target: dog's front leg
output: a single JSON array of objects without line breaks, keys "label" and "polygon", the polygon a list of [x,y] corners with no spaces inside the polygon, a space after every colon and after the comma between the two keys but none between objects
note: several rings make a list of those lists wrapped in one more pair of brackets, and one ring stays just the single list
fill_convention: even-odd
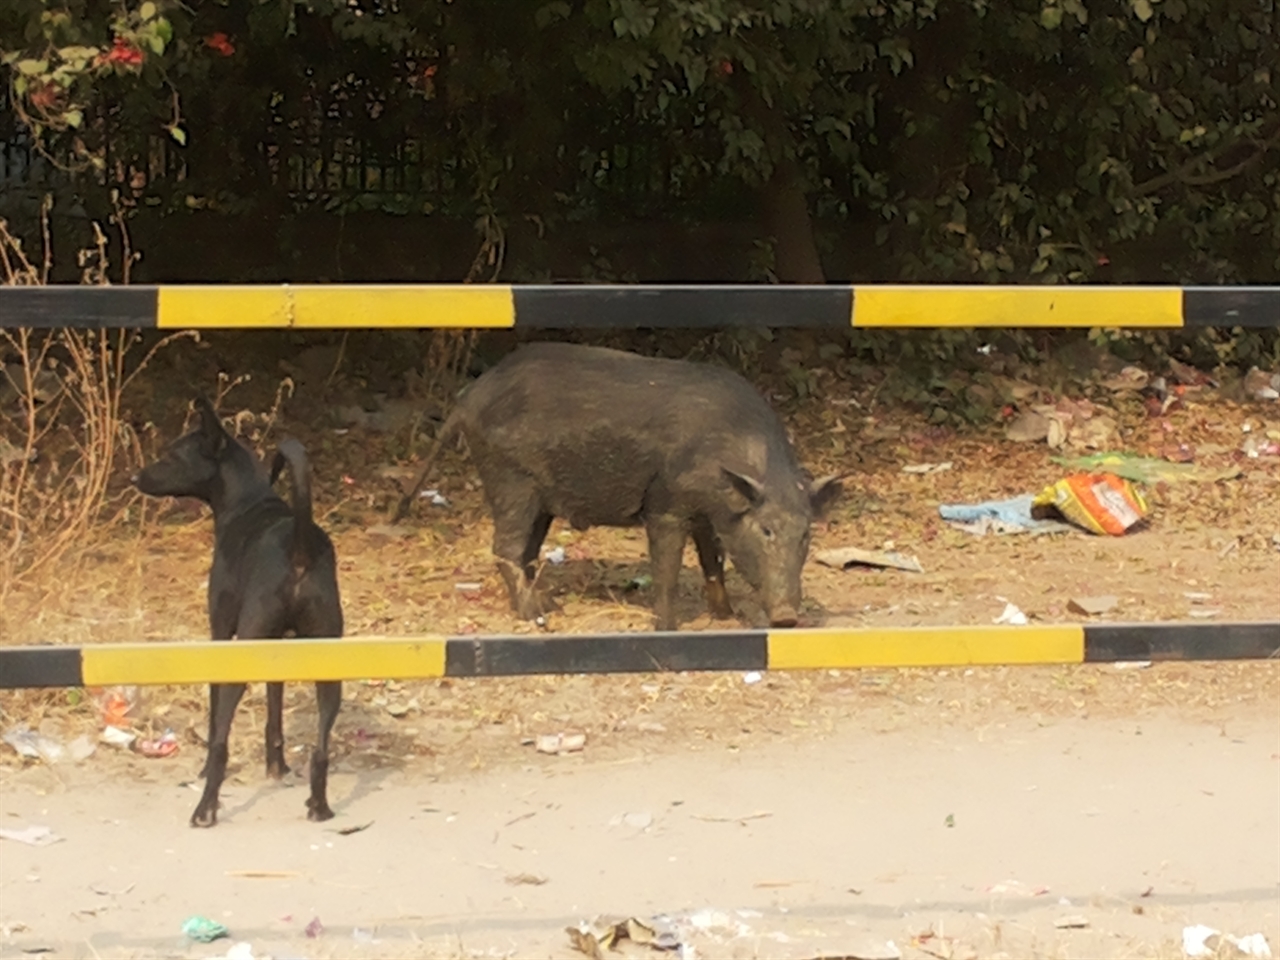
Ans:
[{"label": "dog's front leg", "polygon": [[235,712],[246,688],[246,684],[222,684],[216,686],[212,699],[216,707],[213,717],[213,726],[206,763],[206,781],[204,791],[190,822],[193,827],[212,827],[217,821],[219,791],[225,777],[229,755],[228,743],[230,730]]},{"label": "dog's front leg", "polygon": [[[234,636],[238,617],[234,598],[226,594],[214,595],[212,587],[215,578],[211,572],[209,606],[211,637],[214,641],[229,641]],[[216,718],[219,685],[210,683],[209,697],[208,732],[206,742],[206,760],[199,773],[199,777],[207,779],[209,772],[209,759],[216,734]]]},{"label": "dog's front leg", "polygon": [[217,700],[219,685],[210,683],[209,690],[208,729],[206,741],[206,758],[198,775],[199,778],[207,778],[209,771],[209,761],[210,751],[215,738],[215,732],[216,728],[215,719],[217,707]]}]

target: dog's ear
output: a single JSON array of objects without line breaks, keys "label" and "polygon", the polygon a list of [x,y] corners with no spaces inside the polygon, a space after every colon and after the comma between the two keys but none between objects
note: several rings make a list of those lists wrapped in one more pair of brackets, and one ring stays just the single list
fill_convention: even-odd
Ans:
[{"label": "dog's ear", "polygon": [[195,404],[200,415],[201,430],[203,434],[213,442],[215,453],[220,452],[227,439],[227,434],[213,405],[206,395],[202,394],[196,398]]}]

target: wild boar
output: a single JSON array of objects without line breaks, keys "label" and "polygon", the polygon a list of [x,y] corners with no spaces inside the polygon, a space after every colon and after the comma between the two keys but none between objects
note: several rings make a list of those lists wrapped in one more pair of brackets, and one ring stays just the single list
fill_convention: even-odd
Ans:
[{"label": "wild boar", "polygon": [[782,421],[758,391],[737,374],[714,365],[646,357],[610,349],[546,341],[520,347],[466,388],[446,421],[413,489],[401,500],[396,516],[403,516],[444,444],[462,434],[479,475],[494,524],[493,550],[517,615],[534,620],[555,606],[535,588],[536,560],[553,518],[565,518],[574,528],[643,526],[647,533],[653,585],[656,630],[676,630],[675,602],[684,546],[691,535],[703,570],[709,611],[716,619],[734,616],[724,584],[724,554],[759,595],[772,627],[795,626],[802,599],[801,572],[809,550],[811,522],[842,492],[839,477],[811,481],[799,466]]}]

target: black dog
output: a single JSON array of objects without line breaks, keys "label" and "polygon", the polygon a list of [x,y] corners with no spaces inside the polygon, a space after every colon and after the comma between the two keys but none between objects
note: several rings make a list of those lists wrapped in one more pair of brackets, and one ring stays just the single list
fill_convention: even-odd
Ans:
[{"label": "black dog", "polygon": [[[293,438],[281,441],[269,475],[254,454],[225,430],[209,400],[199,397],[200,426],[173,443],[160,460],[146,466],[132,481],[147,496],[191,496],[211,505],[215,524],[215,547],[208,587],[209,614],[213,640],[277,638],[287,636],[327,638],[341,636],[344,628],[332,541],[312,520],[309,463],[303,446]],[[230,727],[245,684],[211,684],[205,791],[191,819],[192,826],[209,827],[216,823],[219,790],[226,773]],[[341,703],[341,682],[316,683],[320,731],[310,767],[311,795],[307,802],[308,820],[324,821],[333,816],[326,797],[330,734]],[[285,763],[282,724],[283,683],[269,683],[266,734],[266,774],[277,779],[289,771]],[[292,478],[292,508],[273,492],[272,485],[287,464]]]}]

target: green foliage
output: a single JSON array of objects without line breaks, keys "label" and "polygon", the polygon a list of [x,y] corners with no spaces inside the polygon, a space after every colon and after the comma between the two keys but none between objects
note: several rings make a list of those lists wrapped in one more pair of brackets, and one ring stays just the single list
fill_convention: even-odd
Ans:
[{"label": "green foliage", "polygon": [[[920,281],[1075,282],[1099,281],[1266,282],[1280,276],[1280,97],[1276,74],[1280,42],[1271,0],[891,0],[582,0],[513,4],[506,0],[272,0],[235,4],[206,0],[7,0],[0,8],[0,46],[13,110],[55,155],[102,166],[108,156],[152,167],[155,137],[166,139],[183,176],[149,176],[133,191],[161,215],[327,209],[336,215],[373,211],[396,216],[452,216],[483,224],[487,244],[518,223],[535,223],[545,248],[569,225],[646,218],[691,223],[751,219],[780,164],[796,171],[832,278]],[[777,235],[748,246],[753,278],[772,278],[790,239]],[[543,276],[547,265],[535,256],[520,269]],[[608,257],[616,276],[635,269]]]},{"label": "green foliage", "polygon": [[[103,151],[92,146],[113,95],[123,93],[127,100],[139,81],[151,90],[168,82],[162,58],[175,36],[168,14],[172,0],[147,0],[133,7],[123,2],[107,8],[90,0],[78,0],[59,6],[39,0],[9,0],[0,14],[0,63],[9,68],[9,103],[40,142],[48,134],[66,134],[70,140],[68,154],[73,165],[105,167]],[[182,138],[175,105],[167,127],[175,138]],[[92,109],[98,129],[87,130],[86,109]]]},{"label": "green foliage", "polygon": [[1236,328],[1210,328],[1193,332],[1157,330],[1094,330],[1090,332],[1090,340],[1124,360],[1154,368],[1161,368],[1165,358],[1171,356],[1200,369],[1211,370],[1229,366],[1243,373],[1253,366],[1268,370],[1280,369],[1280,338],[1274,329]]}]

